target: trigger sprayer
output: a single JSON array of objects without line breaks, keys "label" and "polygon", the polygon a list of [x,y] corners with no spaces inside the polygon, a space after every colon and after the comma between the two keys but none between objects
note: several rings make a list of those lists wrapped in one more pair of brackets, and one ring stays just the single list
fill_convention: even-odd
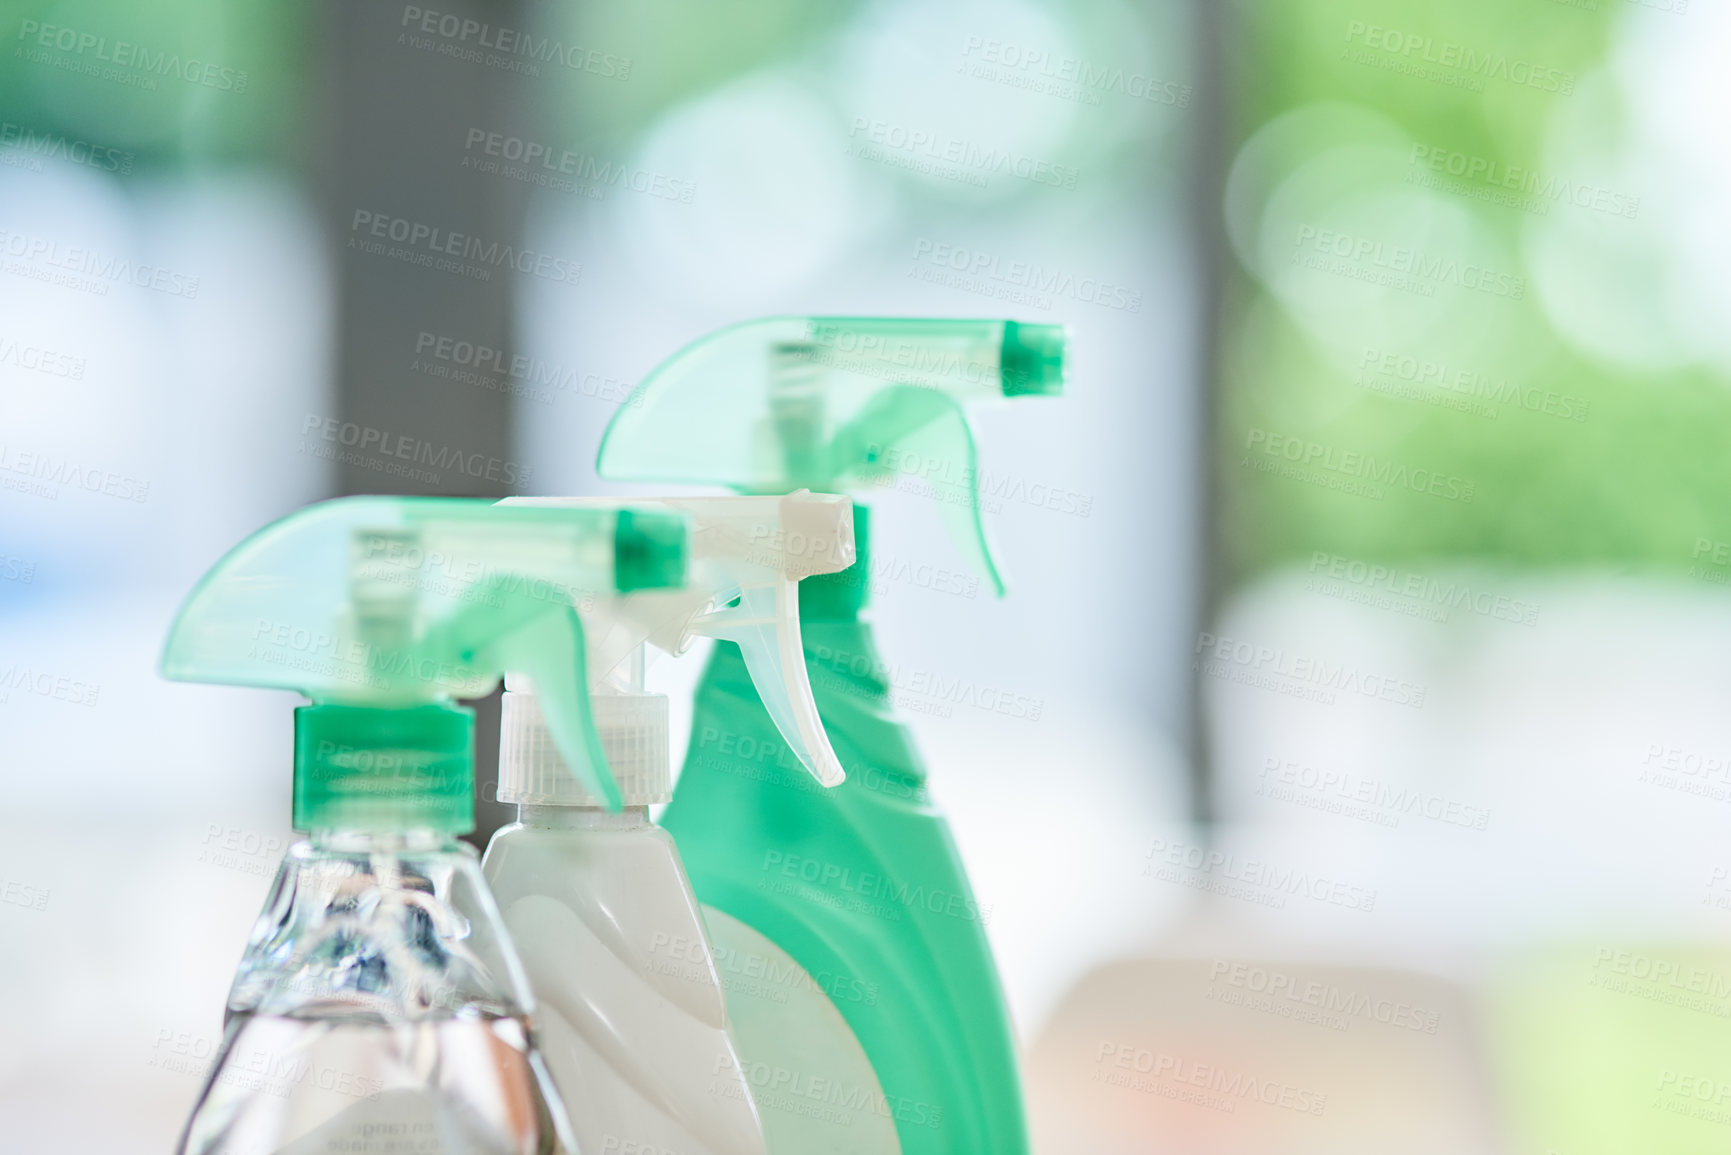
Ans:
[{"label": "trigger sprayer", "polygon": [[[262,530],[230,553],[200,582],[176,616],[161,662],[165,678],[297,690],[313,701],[295,712],[295,829],[380,822],[387,830],[424,819],[459,832],[472,820],[472,713],[452,700],[486,695],[507,669],[529,673],[543,688],[549,729],[589,788],[602,795],[613,793],[588,710],[582,629],[573,605],[600,594],[677,585],[685,579],[686,526],[680,515],[599,506],[578,510],[512,508],[470,499],[359,497],[321,503]],[[386,769],[402,780],[379,784]]]},{"label": "trigger sprayer", "polygon": [[931,489],[969,563],[1001,594],[1006,589],[981,513],[977,440],[968,413],[973,406],[1005,398],[1057,395],[1063,389],[1065,336],[1062,326],[985,320],[784,317],[733,325],[694,342],[652,371],[608,427],[599,454],[597,470],[609,480],[723,485],[742,493],[783,493],[798,489],[853,493],[890,485],[900,476],[912,476]]},{"label": "trigger sprayer", "polygon": [[[588,598],[578,606],[588,646],[590,709],[608,761],[622,777],[632,767],[632,789],[595,794],[561,768],[561,752],[546,740],[535,677],[509,676],[503,702],[500,801],[530,804],[640,805],[667,800],[667,710],[665,697],[643,692],[647,645],[678,657],[700,636],[738,645],[756,688],[784,740],[807,771],[825,787],[841,783],[846,775],[822,727],[803,656],[797,583],[806,576],[843,571],[854,563],[853,503],[845,497],[801,491],[784,496],[631,499],[637,508],[658,508],[691,521],[689,568],[683,588]],[[560,498],[512,498],[501,504],[518,509],[583,509],[610,499]]]}]

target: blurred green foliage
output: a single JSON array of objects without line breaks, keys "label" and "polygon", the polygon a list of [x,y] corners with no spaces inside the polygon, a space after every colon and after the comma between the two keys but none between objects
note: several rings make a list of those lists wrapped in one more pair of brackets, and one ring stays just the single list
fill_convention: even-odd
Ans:
[{"label": "blurred green foliage", "polygon": [[32,134],[50,134],[132,154],[134,171],[224,161],[274,162],[292,159],[307,106],[310,42],[317,5],[238,0],[6,0],[0,6],[0,119]]},{"label": "blurred green foliage", "polygon": [[[1235,179],[1255,194],[1244,198],[1223,330],[1220,453],[1227,562],[1239,580],[1321,550],[1371,561],[1473,556],[1520,565],[1687,571],[1700,540],[1731,541],[1731,390],[1712,367],[1627,368],[1579,348],[1551,321],[1534,281],[1532,232],[1566,216],[1571,227],[1605,230],[1638,251],[1645,221],[1578,207],[1545,194],[1559,180],[1593,180],[1560,164],[1547,144],[1564,102],[1603,101],[1614,85],[1595,82],[1628,4],[1613,0],[1578,6],[1551,0],[1454,0],[1450,3],[1299,0],[1236,5],[1229,37]],[[1496,295],[1461,286],[1461,269],[1491,267],[1522,291]],[[1413,272],[1396,288],[1366,278],[1400,275],[1403,247],[1416,267],[1456,268],[1456,279]],[[1284,115],[1293,126],[1278,157],[1257,136]],[[1394,477],[1377,498],[1348,490],[1374,476]]]}]

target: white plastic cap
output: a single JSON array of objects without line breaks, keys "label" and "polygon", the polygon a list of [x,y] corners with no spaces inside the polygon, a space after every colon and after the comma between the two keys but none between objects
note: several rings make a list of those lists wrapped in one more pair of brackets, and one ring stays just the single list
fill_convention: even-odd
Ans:
[{"label": "white plastic cap", "polygon": [[[668,700],[666,694],[598,693],[591,696],[592,712],[604,754],[622,794],[622,806],[633,808],[671,800]],[[605,802],[584,789],[557,750],[532,689],[509,689],[503,694],[499,773],[499,802],[604,809]]]}]

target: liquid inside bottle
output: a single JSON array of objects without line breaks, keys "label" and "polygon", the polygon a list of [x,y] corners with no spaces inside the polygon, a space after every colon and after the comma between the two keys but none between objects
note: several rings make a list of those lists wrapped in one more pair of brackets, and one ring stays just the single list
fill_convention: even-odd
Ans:
[{"label": "liquid inside bottle", "polygon": [[245,951],[228,1003],[224,1037],[179,1147],[180,1155],[566,1155],[575,1151],[563,1110],[539,1057],[529,1022],[532,996],[471,849],[442,834],[378,835],[330,832],[289,850]]}]

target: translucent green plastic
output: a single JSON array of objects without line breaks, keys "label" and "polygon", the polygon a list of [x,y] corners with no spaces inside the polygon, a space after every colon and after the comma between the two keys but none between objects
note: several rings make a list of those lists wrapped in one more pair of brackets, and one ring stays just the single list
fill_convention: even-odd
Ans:
[{"label": "translucent green plastic", "polygon": [[[760,703],[736,647],[719,644],[697,692],[689,753],[663,824],[674,833],[699,899],[766,934],[809,972],[876,985],[876,1002],[835,1001],[872,1062],[905,1155],[1025,1155],[1027,1138],[1013,1033],[979,909],[945,820],[932,808],[912,736],[894,712],[864,607],[869,573],[867,509],[855,507],[856,565],[847,572],[802,580],[799,593],[806,660],[820,716],[847,773],[846,782],[824,791],[806,779]],[[976,402],[1061,391],[1066,341],[1061,327],[999,321],[774,318],[726,328],[689,346],[657,369],[615,418],[600,450],[599,471],[609,479],[719,484],[746,492],[781,492],[799,487],[859,494],[910,480],[929,491],[944,511],[959,549],[1000,594],[1005,589],[981,517],[976,441],[965,408]]]},{"label": "translucent green plastic", "polygon": [[612,480],[720,484],[747,493],[783,493],[804,487],[821,492],[861,492],[908,482],[931,491],[972,567],[1002,593],[1004,587],[981,515],[975,437],[964,407],[977,401],[1060,392],[1064,376],[1062,327],[989,320],[782,317],[753,321],[722,329],[686,347],[651,373],[609,426],[599,454],[598,471]]},{"label": "translucent green plastic", "polygon": [[587,789],[617,810],[619,797],[590,714],[579,602],[598,593],[679,586],[684,582],[687,530],[684,517],[664,512],[503,506],[478,499],[357,497],[316,504],[268,526],[237,546],[204,577],[175,617],[161,663],[169,679],[294,690],[314,701],[297,715],[296,826],[302,828],[467,830],[472,814],[469,731],[452,700],[489,694],[507,670],[533,678],[554,740]]}]

